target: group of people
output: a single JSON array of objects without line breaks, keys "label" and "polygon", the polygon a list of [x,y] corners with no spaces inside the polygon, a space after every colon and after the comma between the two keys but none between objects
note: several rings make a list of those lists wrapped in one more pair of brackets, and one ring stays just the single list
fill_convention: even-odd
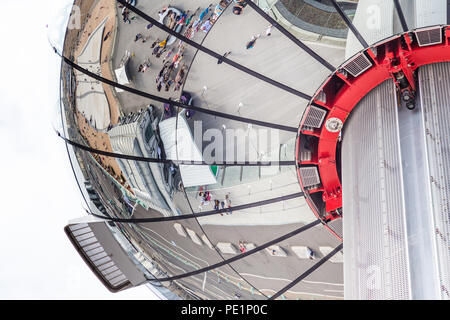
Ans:
[{"label": "group of people", "polygon": [[[214,23],[228,5],[228,0],[221,0],[213,12],[211,3],[206,9],[197,8],[193,13],[189,10],[178,15],[176,12],[168,7],[164,7],[159,13],[160,19],[164,21],[164,16],[168,19],[165,25],[169,28],[175,31],[180,32],[183,27],[187,27],[183,34],[187,39],[192,39],[198,31],[208,32]],[[175,84],[174,91],[178,91],[183,84],[187,75],[187,69],[186,65],[180,63],[184,60],[184,51],[186,46],[182,40],[179,41],[177,48],[172,48],[167,51],[167,41],[169,41],[170,35],[162,43],[158,38],[152,46],[154,55],[158,58],[163,54],[167,53],[163,59],[163,67],[160,71],[156,80],[158,92],[164,87],[167,92],[173,84]],[[178,70],[174,78],[172,75],[174,70]],[[198,18],[195,18],[199,12]]]},{"label": "group of people", "polygon": [[178,53],[174,54],[175,50],[171,48],[167,53],[163,60],[163,66],[156,78],[157,91],[161,91],[164,86],[165,91],[169,91],[171,86],[175,83],[174,92],[179,91],[185,80],[187,75],[187,67],[184,62],[182,64],[180,68],[179,67],[184,58],[184,53],[185,46],[183,46],[178,49]]},{"label": "group of people", "polygon": [[[178,46],[178,50],[175,55],[175,49],[173,48],[169,50],[167,48],[167,42],[169,38],[168,36],[165,40],[156,39],[153,43],[151,47],[153,49],[152,53],[156,58],[160,58],[165,52],[166,54],[163,60],[163,66],[156,78],[157,91],[161,91],[163,87],[168,92],[172,85],[175,84],[174,91],[178,91],[183,84],[187,75],[187,68],[184,62],[183,63],[184,55],[185,45]],[[138,72],[144,73],[150,68],[151,64],[150,59],[148,59],[138,66]],[[146,38],[140,33],[136,35],[135,42],[139,40],[146,42]],[[181,63],[181,68],[179,67]]]},{"label": "group of people", "polygon": [[[189,16],[189,11],[187,11],[186,18],[186,29],[183,34],[186,38],[191,39],[200,31],[208,33],[218,18],[223,12],[228,5],[230,0],[221,0],[213,10],[211,4],[206,8],[202,10],[199,7],[193,14]],[[197,19],[193,19],[199,11],[200,13]]]},{"label": "group of people", "polygon": [[[227,216],[232,214],[231,205],[231,201],[229,197],[229,195],[226,195],[224,200],[221,201],[217,199],[213,200],[214,206],[214,210],[219,211],[221,208],[223,211],[226,207],[226,212]],[[199,192],[198,196],[199,195],[201,202],[199,206],[199,210],[202,211],[203,207],[209,205],[211,201],[211,194],[208,190],[204,192]],[[222,217],[223,213],[219,213],[221,214]]]},{"label": "group of people", "polygon": [[150,68],[151,64],[149,60],[144,61],[142,64],[139,65],[138,72],[144,73]]},{"label": "group of people", "polygon": [[142,40],[142,43],[144,43],[151,37],[147,36],[149,37],[145,37],[142,33],[138,33],[135,38],[134,42],[137,42],[138,40]]},{"label": "group of people", "polygon": [[[208,32],[219,17],[229,5],[233,5],[233,13],[240,14],[247,4],[246,0],[221,0],[215,7],[211,4],[207,7],[203,9],[199,7],[193,13],[189,10],[184,12],[168,6],[163,7],[158,13],[160,22],[165,24],[170,29],[180,33],[184,27],[183,35],[187,38],[192,39],[198,31]],[[158,59],[165,54],[163,61],[163,66],[156,77],[156,87],[159,93],[162,90],[169,91],[172,86],[174,91],[180,90],[187,76],[187,67],[184,62],[186,45],[181,39],[174,48],[167,48],[173,41],[170,34],[164,40],[156,39],[151,46],[152,50],[152,55]],[[144,73],[150,68],[151,64],[149,58],[138,66],[138,72]],[[123,7],[122,14],[125,23],[131,23],[130,12],[126,7]],[[135,42],[141,41],[145,43],[149,40],[150,36],[145,36],[142,32],[135,35]],[[256,41],[262,36],[259,34],[252,37],[246,46],[247,49],[254,48]],[[231,51],[226,53],[217,61],[220,65],[226,57],[231,54]],[[266,30],[267,37],[271,35],[272,24]],[[153,28],[153,23],[147,24],[147,29]],[[129,4],[133,1],[128,0]]]}]

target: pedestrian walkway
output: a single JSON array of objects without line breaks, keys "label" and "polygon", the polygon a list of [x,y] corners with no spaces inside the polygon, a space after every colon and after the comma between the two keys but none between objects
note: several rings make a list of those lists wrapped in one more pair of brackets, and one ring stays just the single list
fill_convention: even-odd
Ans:
[{"label": "pedestrian walkway", "polygon": [[[230,242],[219,242],[215,245],[211,244],[205,233],[199,238],[195,231],[185,227],[178,223],[175,223],[174,226],[179,236],[184,237],[188,235],[192,242],[200,246],[206,244],[213,251],[215,246],[222,254],[229,255],[233,255],[242,254],[254,249],[258,246],[257,244],[243,240],[238,241],[237,244]],[[280,257],[284,258],[290,255],[294,255],[303,260],[313,260],[318,257],[321,258],[329,254],[334,248],[327,246],[319,246],[319,249],[317,253],[307,246],[297,245],[285,246],[273,245],[268,247],[263,251],[270,257]],[[343,253],[340,251],[328,261],[334,263],[343,263]]]},{"label": "pedestrian walkway", "polygon": [[[77,82],[77,109],[85,118],[91,127],[101,131],[107,129],[111,122],[110,112],[107,98],[103,89],[103,84],[97,81],[94,81],[78,71],[75,71]],[[106,17],[103,22],[98,26],[88,39],[80,55],[76,58],[76,62],[82,67],[97,74],[101,74],[101,65],[100,61],[101,57],[101,45],[103,41],[103,34],[107,20]]]}]

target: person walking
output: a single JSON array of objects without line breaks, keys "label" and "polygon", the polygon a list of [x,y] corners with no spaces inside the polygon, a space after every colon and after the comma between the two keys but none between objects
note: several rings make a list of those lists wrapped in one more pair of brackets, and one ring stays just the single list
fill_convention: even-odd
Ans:
[{"label": "person walking", "polygon": [[172,12],[169,17],[169,19],[168,28],[172,30],[175,28],[177,21],[177,14],[174,12]]},{"label": "person walking", "polygon": [[186,67],[184,63],[180,69],[175,78],[175,83],[176,83],[174,91],[178,91],[181,87],[184,81],[184,80],[186,73]]},{"label": "person walking", "polygon": [[228,194],[227,196],[226,194],[225,198],[224,203],[225,201],[225,204],[228,209],[227,214],[231,214],[230,215],[232,214],[231,205],[231,201]]},{"label": "person walking", "polygon": [[174,49],[173,48],[169,50],[163,60],[163,64],[165,64],[166,60],[167,62],[168,60],[172,55],[174,53]]},{"label": "person walking", "polygon": [[155,47],[159,42],[160,44],[160,40],[158,37],[152,45],[151,48],[155,48]]},{"label": "person walking", "polygon": [[194,32],[198,32],[199,30],[199,28],[201,24],[201,20],[199,19],[197,19],[192,25],[192,29]]},{"label": "person walking", "polygon": [[180,63],[183,59],[184,58],[184,54],[181,54],[178,58],[174,63],[174,68],[177,69],[178,69],[178,67]]},{"label": "person walking", "polygon": [[212,27],[212,25],[211,18],[208,19],[201,25],[200,30],[206,33],[208,33]]},{"label": "person walking", "polygon": [[218,211],[219,210],[220,202],[219,200],[215,199],[214,202],[214,210]]},{"label": "person walking", "polygon": [[206,17],[209,12],[210,8],[211,10],[212,4],[210,4],[207,8],[203,10],[203,11],[200,15],[199,17],[200,21],[203,21]]},{"label": "person walking", "polygon": [[308,247],[306,247],[309,259],[314,260],[315,258],[314,252]]},{"label": "person walking", "polygon": [[204,191],[206,192],[200,192],[199,195],[200,196],[202,200],[202,204],[205,205],[209,205],[211,199],[211,195],[209,191]]},{"label": "person walking", "polygon": [[225,0],[221,0],[219,4],[215,7],[214,15],[213,16],[213,20],[216,20],[223,12],[226,8],[228,4],[229,3]]},{"label": "person walking", "polygon": [[259,34],[255,36],[252,36],[251,40],[247,43],[246,48],[246,49],[250,49],[253,48],[257,40],[261,35]]},{"label": "person walking", "polygon": [[273,25],[269,25],[266,30],[266,36],[270,36],[271,34],[271,30],[272,32]]},{"label": "person walking", "polygon": [[160,50],[159,52],[155,54],[156,58],[160,58],[161,55],[165,53],[166,49],[162,49],[164,50]]},{"label": "person walking", "polygon": [[232,10],[235,15],[238,15],[242,14],[243,11],[247,4],[245,1],[246,0],[233,0],[234,4],[235,3]]},{"label": "person walking", "polygon": [[169,79],[166,83],[165,86],[165,90],[167,93],[170,89],[170,88],[174,81]]},{"label": "person walking", "polygon": [[173,58],[171,63],[173,64],[171,65],[175,64],[175,62],[179,59],[180,55],[180,49],[175,56]]},{"label": "person walking", "polygon": [[156,78],[156,83],[157,85],[162,82],[164,81],[164,77],[162,75],[157,77]]},{"label": "person walking", "polygon": [[144,63],[143,66],[142,71],[140,72],[144,73],[148,70],[150,66],[149,65],[148,63]]},{"label": "person walking", "polygon": [[201,8],[199,7],[192,15],[187,18],[186,22],[186,26],[189,26],[192,22],[193,18],[195,17],[197,13]]},{"label": "person walking", "polygon": [[110,31],[105,35],[104,40],[104,41],[108,41],[107,40],[111,34],[111,31]]},{"label": "person walking", "polygon": [[201,192],[197,195],[199,196],[201,201],[199,207],[199,211],[201,212],[203,207],[205,203],[204,195],[203,192]]},{"label": "person walking", "polygon": [[153,50],[152,55],[154,55],[158,54],[158,53],[161,48],[160,46],[156,46]]},{"label": "person walking", "polygon": [[166,47],[168,38],[165,39],[165,40],[159,43],[159,46],[163,49],[167,48]]},{"label": "person walking", "polygon": [[223,63],[223,59],[228,57],[232,52],[230,51],[226,53],[220,58],[219,57],[217,64],[221,64]]},{"label": "person walking", "polygon": [[131,24],[131,20],[129,18],[129,11],[125,6],[122,11],[123,22],[125,23],[129,22],[127,23]]},{"label": "person walking", "polygon": [[156,82],[157,84],[159,80],[162,76],[163,77],[164,74],[166,69],[167,69],[167,64],[164,64],[163,68],[160,71],[157,77],[156,78]]},{"label": "person walking", "polygon": [[184,23],[184,26],[188,26],[190,22],[191,17],[190,12],[190,10],[187,10],[185,14],[186,16]]}]

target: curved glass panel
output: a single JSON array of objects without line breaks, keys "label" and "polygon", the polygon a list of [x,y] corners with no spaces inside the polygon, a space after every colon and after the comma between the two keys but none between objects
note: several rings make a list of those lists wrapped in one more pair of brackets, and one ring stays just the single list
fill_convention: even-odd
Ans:
[{"label": "curved glass panel", "polygon": [[[309,101],[332,72],[364,47],[403,31],[404,26],[393,1],[277,0],[260,0],[247,3],[241,0],[193,1],[173,0],[168,8],[165,1],[130,1],[137,9],[194,43],[186,43],[114,0],[77,1],[69,18],[64,47],[58,51],[81,68],[129,88],[132,92],[107,84],[63,63],[61,71],[61,125],[56,127],[69,141],[114,154],[103,155],[68,146],[69,157],[89,212],[98,216],[126,219],[174,219],[140,223],[112,222],[134,248],[135,259],[147,273],[159,279],[184,274],[217,264],[279,238],[272,247],[218,268],[167,283],[161,284],[182,299],[266,299],[293,281],[341,243],[342,219],[330,221],[326,227],[320,224],[290,238],[282,237],[318,219],[307,204],[298,180],[296,161],[298,127]],[[342,252],[283,294],[279,299],[343,299]],[[428,16],[425,1],[398,0],[408,29],[445,23],[442,12],[435,10]],[[327,111],[318,107],[308,114],[313,135],[318,139]],[[325,167],[329,160],[324,152],[316,158],[307,152],[297,157],[308,164]],[[117,155],[156,159],[156,163],[117,156]],[[336,92],[346,82],[344,72],[336,83]],[[311,186],[320,186],[320,176],[311,176]],[[270,26],[275,21],[281,28]]]}]

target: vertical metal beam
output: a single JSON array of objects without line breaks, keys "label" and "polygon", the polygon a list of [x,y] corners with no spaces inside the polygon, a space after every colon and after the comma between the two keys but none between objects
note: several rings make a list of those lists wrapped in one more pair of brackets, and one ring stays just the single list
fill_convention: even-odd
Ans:
[{"label": "vertical metal beam", "polygon": [[404,32],[405,32],[409,31],[408,26],[406,22],[405,17],[402,10],[400,5],[399,0],[394,0],[395,7],[398,15]]},{"label": "vertical metal beam", "polygon": [[339,5],[336,1],[337,0],[331,0],[331,1],[337,12],[342,18],[346,24],[356,37],[364,48],[365,49],[369,48],[369,46],[362,36],[353,24],[348,17],[343,11]]},{"label": "vertical metal beam", "polygon": [[313,50],[307,46],[282,26],[265,12],[256,4],[250,0],[246,0],[246,3],[256,11],[260,15],[269,22],[277,29],[312,57],[321,64],[328,69],[333,72],[337,69],[336,68],[319,55]]},{"label": "vertical metal beam", "polygon": [[342,250],[343,246],[343,242],[334,249],[334,250],[324,257],[317,263],[306,271],[296,279],[279,291],[271,297],[270,296],[269,300],[273,300],[277,298],[294,286],[308,276],[335,255],[338,251]]}]

